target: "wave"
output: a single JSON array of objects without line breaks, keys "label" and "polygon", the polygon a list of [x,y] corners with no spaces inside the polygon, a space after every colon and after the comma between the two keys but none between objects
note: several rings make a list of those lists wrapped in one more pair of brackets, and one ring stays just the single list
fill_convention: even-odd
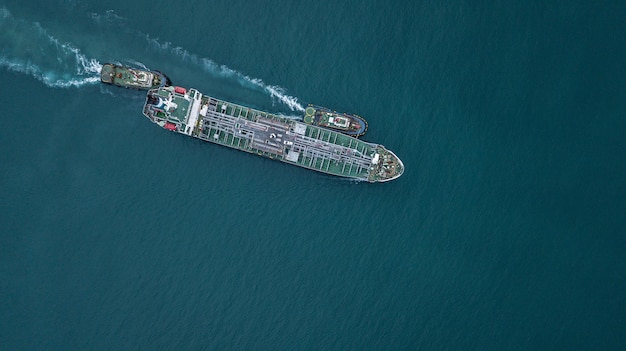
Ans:
[{"label": "wave", "polygon": [[10,60],[4,57],[0,57],[0,66],[19,73],[30,75],[50,87],[60,88],[79,87],[88,84],[93,84],[99,82],[99,77],[67,78],[59,77],[57,73],[49,71],[45,71],[36,65],[29,62],[21,62],[18,60]]},{"label": "wave", "polygon": [[42,82],[49,87],[60,88],[78,87],[99,82],[99,75],[102,65],[95,59],[89,58],[72,44],[62,42],[50,34],[37,22],[32,23],[19,19],[14,18],[6,8],[0,8],[0,66],[12,71],[29,75]]},{"label": "wave", "polygon": [[285,104],[293,111],[298,110],[296,111],[305,112],[305,108],[298,102],[297,98],[285,94],[285,92],[283,88],[277,86],[265,85],[259,79],[259,85],[263,87],[267,92],[269,92],[272,97],[278,98],[281,102]]},{"label": "wave", "polygon": [[116,24],[126,22],[126,18],[116,14],[114,10],[108,10],[103,14],[95,13],[90,13],[89,15],[94,22],[101,24]]},{"label": "wave", "polygon": [[146,35],[145,37],[149,45],[160,51],[165,51],[177,56],[182,60],[198,65],[208,73],[218,77],[229,78],[235,78],[243,86],[256,89],[260,89],[265,92],[271,97],[276,99],[287,106],[293,111],[305,112],[304,107],[298,102],[298,98],[286,94],[285,89],[278,86],[265,84],[260,78],[252,78],[238,71],[232,69],[224,65],[219,65],[212,60],[207,58],[203,58],[196,55],[179,46],[175,46],[170,42],[160,42],[159,40]]}]

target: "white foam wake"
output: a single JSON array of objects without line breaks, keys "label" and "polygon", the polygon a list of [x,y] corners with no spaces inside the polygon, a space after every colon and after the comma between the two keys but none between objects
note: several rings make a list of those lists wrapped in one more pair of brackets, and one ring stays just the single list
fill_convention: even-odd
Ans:
[{"label": "white foam wake", "polygon": [[9,60],[3,57],[0,57],[0,67],[4,67],[12,71],[30,75],[50,87],[60,88],[79,87],[87,84],[91,84],[99,82],[99,77],[66,78],[60,77],[54,72],[44,71],[36,65],[28,62],[21,62],[18,60]]},{"label": "white foam wake", "polygon": [[0,53],[0,67],[16,72],[29,75],[42,82],[49,87],[61,88],[78,87],[89,84],[93,84],[99,82],[99,75],[102,65],[95,59],[90,59],[77,48],[69,43],[63,43],[51,35],[38,23],[30,23],[19,19],[15,19],[6,8],[0,8],[0,45],[3,49]]},{"label": "white foam wake", "polygon": [[283,88],[277,86],[265,85],[261,82],[260,83],[266,91],[270,93],[272,97],[278,98],[281,102],[287,105],[292,111],[296,110],[301,112],[305,111],[304,107],[299,103],[298,104],[297,98],[290,96],[285,94]]},{"label": "white foam wake", "polygon": [[229,78],[235,78],[244,86],[255,88],[259,88],[271,97],[276,99],[287,106],[293,111],[305,112],[304,107],[299,103],[297,98],[286,94],[285,89],[281,87],[272,85],[265,84],[261,79],[256,78],[252,78],[242,73],[232,69],[224,65],[219,65],[210,59],[206,58],[201,58],[196,55],[189,52],[185,49],[179,46],[175,46],[169,42],[162,43],[159,40],[146,35],[146,39],[149,44],[159,50],[169,52],[177,56],[184,61],[188,61],[200,66],[209,73],[217,76]]},{"label": "white foam wake", "polygon": [[99,24],[109,24],[122,23],[126,21],[126,18],[121,16],[117,15],[114,10],[107,10],[104,14],[94,13],[90,13],[89,17],[91,17],[93,21]]}]

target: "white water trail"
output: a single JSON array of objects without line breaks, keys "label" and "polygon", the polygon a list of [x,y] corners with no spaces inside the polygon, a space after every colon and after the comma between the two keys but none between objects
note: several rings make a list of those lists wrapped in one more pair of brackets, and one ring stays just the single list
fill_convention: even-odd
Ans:
[{"label": "white water trail", "polygon": [[89,58],[81,52],[78,48],[71,44],[62,42],[50,34],[36,22],[32,23],[19,19],[14,18],[6,8],[0,8],[0,66],[9,70],[31,76],[50,87],[59,88],[70,88],[99,83],[99,75],[102,65],[95,59]]},{"label": "white water trail", "polygon": [[277,86],[265,85],[259,80],[259,83],[266,91],[270,93],[272,97],[276,97],[283,103],[287,105],[292,111],[296,110],[301,112],[305,112],[304,108],[299,102],[298,104],[297,98],[287,95],[285,93],[283,88]]},{"label": "white water trail", "polygon": [[278,86],[265,84],[261,79],[256,78],[252,78],[238,71],[232,69],[224,65],[219,65],[210,59],[206,58],[201,58],[196,55],[189,52],[185,49],[179,46],[175,46],[170,42],[160,42],[159,40],[146,35],[146,39],[150,45],[161,51],[165,51],[177,56],[184,61],[188,61],[200,66],[207,72],[216,76],[228,78],[236,78],[242,85],[254,88],[259,88],[271,97],[276,99],[294,111],[305,112],[304,107],[298,102],[298,98],[286,94],[285,89]]},{"label": "white water trail", "polygon": [[127,20],[126,18],[116,14],[114,10],[107,10],[104,14],[96,13],[90,13],[89,17],[90,16],[94,22],[101,24],[111,24],[122,23],[126,21]]}]

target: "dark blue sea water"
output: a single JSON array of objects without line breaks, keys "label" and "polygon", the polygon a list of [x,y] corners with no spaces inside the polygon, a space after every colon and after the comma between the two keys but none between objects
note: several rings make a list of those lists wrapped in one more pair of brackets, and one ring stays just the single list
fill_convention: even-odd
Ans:
[{"label": "dark blue sea water", "polygon": [[[298,1],[34,1],[0,0],[0,350],[626,350],[626,44],[626,4],[622,1]],[[386,145],[403,160],[407,170],[399,180],[384,184],[366,184],[336,178],[166,132],[141,115],[144,94],[101,85],[97,80],[100,64],[111,61],[163,70],[179,85],[260,109],[297,116],[308,102],[362,115],[370,121],[366,140]]]}]

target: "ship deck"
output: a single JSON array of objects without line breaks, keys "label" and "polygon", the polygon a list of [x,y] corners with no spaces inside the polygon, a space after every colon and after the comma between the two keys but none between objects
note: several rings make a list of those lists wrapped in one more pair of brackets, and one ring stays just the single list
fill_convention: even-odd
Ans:
[{"label": "ship deck", "polygon": [[366,178],[369,171],[371,154],[376,147],[369,144],[336,132],[293,121],[288,121],[278,116],[210,97],[204,97],[209,107],[205,116],[196,130],[197,137],[272,158],[292,162],[304,167],[328,173],[357,178]]}]

